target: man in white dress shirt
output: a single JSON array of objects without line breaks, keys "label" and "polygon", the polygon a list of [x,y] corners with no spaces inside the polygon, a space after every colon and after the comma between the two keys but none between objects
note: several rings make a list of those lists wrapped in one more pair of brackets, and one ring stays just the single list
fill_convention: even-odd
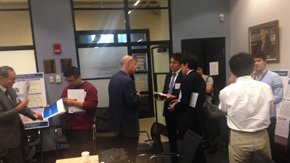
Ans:
[{"label": "man in white dress shirt", "polygon": [[219,109],[226,113],[227,117],[227,124],[230,129],[229,156],[230,162],[238,162],[245,163],[249,162],[255,151],[260,149],[265,154],[271,158],[271,153],[267,129],[270,123],[270,111],[273,107],[273,94],[270,86],[262,82],[253,80],[250,75],[253,71],[254,67],[254,59],[250,54],[244,53],[239,53],[239,54],[232,56],[229,63],[232,74],[237,77],[236,82],[226,87],[220,91],[220,102]]}]

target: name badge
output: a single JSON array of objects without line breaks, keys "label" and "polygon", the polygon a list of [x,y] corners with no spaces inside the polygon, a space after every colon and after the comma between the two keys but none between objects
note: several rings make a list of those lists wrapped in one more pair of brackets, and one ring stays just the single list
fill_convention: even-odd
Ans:
[{"label": "name badge", "polygon": [[180,87],[181,83],[175,83],[175,89],[180,89]]}]

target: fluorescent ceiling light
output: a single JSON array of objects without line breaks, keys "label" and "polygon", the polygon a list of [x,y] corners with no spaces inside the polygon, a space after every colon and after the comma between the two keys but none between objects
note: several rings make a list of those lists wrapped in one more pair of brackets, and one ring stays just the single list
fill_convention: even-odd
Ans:
[{"label": "fluorescent ceiling light", "polygon": [[140,2],[140,0],[137,0],[134,5],[135,6],[137,6]]},{"label": "fluorescent ceiling light", "polygon": [[129,10],[131,11],[128,11],[128,15],[129,14],[133,11]]}]

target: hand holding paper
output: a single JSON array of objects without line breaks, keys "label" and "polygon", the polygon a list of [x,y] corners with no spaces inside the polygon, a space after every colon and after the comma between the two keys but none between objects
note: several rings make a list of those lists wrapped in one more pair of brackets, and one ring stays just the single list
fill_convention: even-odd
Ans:
[{"label": "hand holding paper", "polygon": [[44,110],[42,114],[42,117],[45,119],[47,119],[54,116],[62,114],[65,112],[66,112],[65,106],[63,102],[63,99],[59,99],[58,101],[46,108]]}]

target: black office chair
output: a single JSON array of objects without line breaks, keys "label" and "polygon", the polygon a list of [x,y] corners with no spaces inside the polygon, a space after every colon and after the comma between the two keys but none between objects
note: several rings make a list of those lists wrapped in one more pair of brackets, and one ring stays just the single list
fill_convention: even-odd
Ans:
[{"label": "black office chair", "polygon": [[182,163],[188,163],[192,162],[193,159],[197,150],[198,149],[203,138],[192,131],[188,129],[184,136],[180,146],[180,150],[179,154],[175,153],[164,153],[156,154],[150,157],[149,162],[153,161],[151,160],[155,160],[155,162],[158,158],[169,157],[173,157],[171,156],[179,157],[179,162]]},{"label": "black office chair", "polygon": [[55,140],[56,144],[56,159],[60,158],[59,157],[59,148],[60,150],[62,145],[67,145],[68,147],[68,142],[65,135],[64,123],[64,119],[63,115],[60,115],[59,118],[60,121],[60,125],[55,127],[55,134],[56,142]]},{"label": "black office chair", "polygon": [[112,132],[110,131],[108,126],[109,122],[108,123],[109,113],[109,107],[98,107],[96,110],[95,116],[94,133],[94,140],[95,138],[97,152],[105,150],[112,148],[114,148],[116,143],[116,138],[115,140],[116,135]]},{"label": "black office chair", "polygon": [[163,148],[161,140],[161,135],[168,137],[168,132],[166,126],[157,122],[154,122],[151,127],[150,131],[151,139],[147,131],[140,131],[141,134],[146,134],[148,139],[144,142],[138,144],[137,150],[139,154],[139,156],[141,156],[145,154],[152,154],[161,153],[163,152]]},{"label": "black office chair", "polygon": [[27,137],[28,147],[28,151],[27,155],[24,160],[26,162],[30,162],[32,161],[34,156],[36,152],[39,152],[40,154],[40,162],[43,162],[43,156],[41,140],[41,130],[40,128],[36,130],[27,130],[26,132],[28,136]]}]

